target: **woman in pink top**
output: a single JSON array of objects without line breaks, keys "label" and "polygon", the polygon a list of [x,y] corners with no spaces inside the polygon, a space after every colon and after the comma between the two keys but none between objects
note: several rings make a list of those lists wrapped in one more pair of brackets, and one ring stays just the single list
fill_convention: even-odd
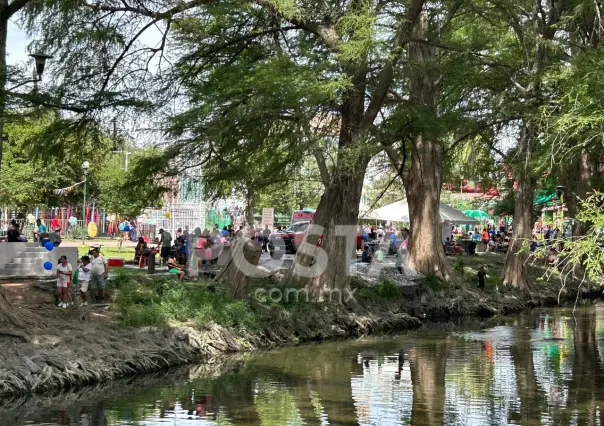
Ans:
[{"label": "woman in pink top", "polygon": [[207,258],[206,254],[206,250],[208,247],[208,242],[206,237],[205,236],[201,236],[197,239],[196,248],[196,254],[198,265],[198,270],[201,271],[202,269],[203,263],[206,259]]}]

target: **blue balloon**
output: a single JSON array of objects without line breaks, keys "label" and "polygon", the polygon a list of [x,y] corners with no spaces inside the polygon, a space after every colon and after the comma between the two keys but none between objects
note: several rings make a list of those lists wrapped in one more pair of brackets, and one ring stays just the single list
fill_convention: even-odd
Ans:
[{"label": "blue balloon", "polygon": [[44,247],[49,251],[52,251],[54,248],[54,244],[51,242],[47,242]]},{"label": "blue balloon", "polygon": [[44,266],[44,269],[49,271],[52,270],[53,265],[50,261],[46,261],[43,266]]},{"label": "blue balloon", "polygon": [[226,236],[230,235],[229,234],[229,231],[225,230],[223,230],[222,232],[221,230],[221,235]]},{"label": "blue balloon", "polygon": [[130,226],[126,225],[125,227],[124,225],[123,231],[126,232],[130,232]]},{"label": "blue balloon", "polygon": [[368,240],[368,235],[369,234],[365,233],[363,235],[363,240],[366,241]]}]

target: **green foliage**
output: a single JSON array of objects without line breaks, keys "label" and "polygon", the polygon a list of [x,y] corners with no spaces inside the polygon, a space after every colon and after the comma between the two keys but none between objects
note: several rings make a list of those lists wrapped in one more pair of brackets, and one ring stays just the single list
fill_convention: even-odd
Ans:
[{"label": "green foliage", "polygon": [[378,288],[377,292],[381,297],[389,299],[393,299],[401,297],[400,287],[391,281],[387,280],[383,280]]},{"label": "green foliage", "polygon": [[[92,199],[105,209],[124,216],[136,216],[146,207],[158,205],[164,190],[158,180],[142,181],[136,174],[124,172],[124,159],[112,152],[114,144],[93,121],[87,125],[58,117],[53,114],[38,116],[9,122],[5,125],[6,137],[2,162],[2,178],[0,182],[0,201],[3,207],[16,207],[23,211],[37,206],[80,205],[83,197],[81,185],[76,191],[59,196],[53,193],[52,189],[70,186],[83,180],[84,174],[80,164],[87,159],[91,165],[87,180],[87,198],[90,203]],[[150,149],[140,150],[132,149],[133,153],[129,161],[135,172],[144,163],[144,159],[158,153]],[[80,238],[86,230],[73,230],[71,238]]]},{"label": "green foliage", "polygon": [[[577,220],[588,226],[587,231],[582,235],[570,240],[565,240],[561,241],[564,245],[564,251],[559,255],[564,259],[566,263],[559,266],[563,273],[574,267],[581,267],[580,270],[584,270],[584,278],[600,284],[604,284],[604,193],[596,192],[581,203]],[[546,257],[548,253],[542,253]]]},{"label": "green foliage", "polygon": [[461,275],[465,275],[465,262],[462,256],[457,256],[452,266],[455,271]]},{"label": "green foliage", "polygon": [[440,291],[448,288],[449,286],[448,284],[441,280],[434,274],[428,274],[422,283],[422,285],[423,285],[433,291]]},{"label": "green foliage", "polygon": [[172,323],[187,323],[192,324],[201,329],[213,322],[224,326],[249,330],[255,330],[257,326],[252,311],[244,301],[230,299],[223,294],[210,292],[205,285],[186,286],[172,278],[155,277],[151,279],[144,277],[123,276],[118,279],[116,286],[119,290],[116,302],[116,306],[121,324],[128,327],[155,326],[162,326]]},{"label": "green foliage", "polygon": [[162,153],[157,150],[149,148],[142,150],[134,150],[129,159],[130,163],[128,172],[124,168],[124,161],[121,155],[112,156],[107,160],[105,166],[96,175],[99,188],[98,200],[100,205],[108,211],[127,217],[137,217],[145,208],[161,206],[162,195],[168,190],[159,179],[142,179],[137,173],[141,168],[146,166],[149,157],[154,158]]}]

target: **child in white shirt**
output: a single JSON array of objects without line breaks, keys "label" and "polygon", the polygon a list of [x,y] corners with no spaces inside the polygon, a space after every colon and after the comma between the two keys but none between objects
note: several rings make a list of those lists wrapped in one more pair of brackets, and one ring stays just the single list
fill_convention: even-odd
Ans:
[{"label": "child in white shirt", "polygon": [[82,306],[87,306],[87,294],[91,277],[91,272],[92,266],[90,263],[90,256],[82,256],[81,261],[78,267],[78,284],[80,288],[80,293],[82,301]]}]

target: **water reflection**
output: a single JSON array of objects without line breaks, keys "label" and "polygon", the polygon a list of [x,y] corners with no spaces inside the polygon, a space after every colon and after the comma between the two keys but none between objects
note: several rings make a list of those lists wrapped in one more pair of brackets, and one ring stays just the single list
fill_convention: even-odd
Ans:
[{"label": "water reflection", "polygon": [[289,348],[243,359],[230,359],[219,366],[190,368],[53,397],[0,401],[0,425],[61,425],[88,426],[121,425],[397,425],[601,425],[600,410],[604,403],[603,377],[604,355],[604,309],[592,308],[578,311],[575,316],[564,310],[550,310],[528,316],[499,321],[483,329],[437,331],[428,329],[400,337]]}]

